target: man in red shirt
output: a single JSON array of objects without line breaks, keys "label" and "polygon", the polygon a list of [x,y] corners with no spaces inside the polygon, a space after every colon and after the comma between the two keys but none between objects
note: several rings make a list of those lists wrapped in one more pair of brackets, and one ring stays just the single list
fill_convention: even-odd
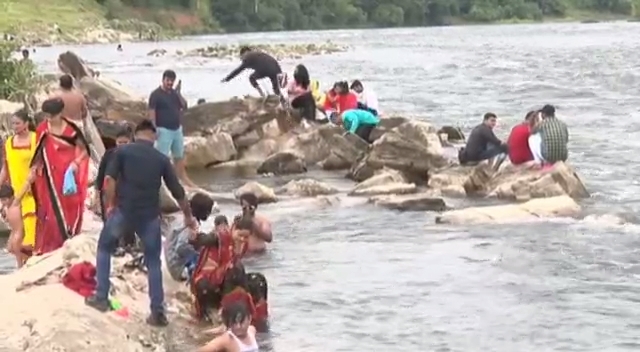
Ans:
[{"label": "man in red shirt", "polygon": [[531,133],[531,129],[537,115],[537,111],[530,111],[526,116],[524,122],[513,127],[507,142],[510,162],[514,165],[520,165],[534,159],[528,144],[528,140]]}]

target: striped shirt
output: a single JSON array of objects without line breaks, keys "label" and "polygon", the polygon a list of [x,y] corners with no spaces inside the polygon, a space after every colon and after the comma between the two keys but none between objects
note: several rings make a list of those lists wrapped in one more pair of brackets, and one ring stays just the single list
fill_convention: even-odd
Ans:
[{"label": "striped shirt", "polygon": [[568,158],[568,148],[567,148],[569,137],[568,129],[565,123],[554,117],[547,117],[537,126],[533,129],[532,134],[539,133],[541,134],[542,144],[542,156],[547,162],[552,163],[559,161],[566,161]]}]

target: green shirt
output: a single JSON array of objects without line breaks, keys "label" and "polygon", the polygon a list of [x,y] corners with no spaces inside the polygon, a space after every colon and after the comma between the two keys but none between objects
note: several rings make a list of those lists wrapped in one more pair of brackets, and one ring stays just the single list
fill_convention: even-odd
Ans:
[{"label": "green shirt", "polygon": [[539,133],[541,134],[542,144],[541,148],[542,156],[547,162],[552,163],[559,161],[566,161],[568,158],[568,150],[567,146],[569,137],[567,125],[565,123],[554,117],[547,117],[537,126],[533,129],[532,134]]}]

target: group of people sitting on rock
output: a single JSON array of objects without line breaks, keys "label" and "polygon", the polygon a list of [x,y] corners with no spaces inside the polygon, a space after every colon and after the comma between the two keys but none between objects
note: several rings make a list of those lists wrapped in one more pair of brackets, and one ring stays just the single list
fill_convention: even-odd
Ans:
[{"label": "group of people sitting on rock", "polygon": [[293,79],[289,81],[288,75],[283,73],[279,63],[274,57],[266,53],[243,46],[240,50],[241,64],[224,78],[221,82],[228,82],[246,69],[253,69],[254,72],[250,75],[249,80],[252,86],[258,91],[261,96],[266,98],[266,94],[260,86],[257,80],[265,78],[270,80],[274,94],[278,95],[283,106],[287,106],[299,111],[302,118],[308,121],[316,121],[316,112],[319,111],[325,114],[331,122],[344,127],[347,133],[356,135],[368,143],[372,142],[370,136],[371,132],[380,122],[379,117],[381,113],[375,93],[370,89],[366,89],[360,80],[355,80],[350,84],[345,81],[336,82],[331,89],[324,93],[320,92],[318,80],[311,80],[307,68],[303,65],[297,65],[293,73]]},{"label": "group of people sitting on rock", "polygon": [[497,116],[493,113],[486,113],[482,123],[475,127],[470,134],[465,147],[460,150],[458,156],[461,164],[468,164],[496,158],[495,168],[499,167],[500,163],[508,157],[513,165],[519,165],[527,163],[543,167],[554,164],[559,161],[566,161],[568,157],[568,141],[569,137],[567,125],[555,116],[555,107],[546,104],[540,111],[528,111],[523,122],[513,127],[506,143],[495,136],[493,130],[497,122]]}]

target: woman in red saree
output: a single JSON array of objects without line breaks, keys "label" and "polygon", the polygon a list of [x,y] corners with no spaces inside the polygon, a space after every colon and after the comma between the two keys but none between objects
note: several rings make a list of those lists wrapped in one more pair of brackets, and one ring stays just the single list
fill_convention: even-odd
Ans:
[{"label": "woman in red saree", "polygon": [[[64,105],[63,101],[57,97],[46,101],[42,105],[42,111],[47,114],[47,118],[39,124],[36,130],[37,145],[32,164],[31,186],[36,202],[37,221],[36,226],[35,254],[44,254],[60,248],[66,239],[76,235],[81,231],[82,220],[88,188],[89,153],[87,141],[80,128],[72,122],[61,116]],[[73,194],[63,195],[63,185],[66,171],[71,168],[74,172],[77,191]],[[26,184],[25,191],[29,188]]]}]

